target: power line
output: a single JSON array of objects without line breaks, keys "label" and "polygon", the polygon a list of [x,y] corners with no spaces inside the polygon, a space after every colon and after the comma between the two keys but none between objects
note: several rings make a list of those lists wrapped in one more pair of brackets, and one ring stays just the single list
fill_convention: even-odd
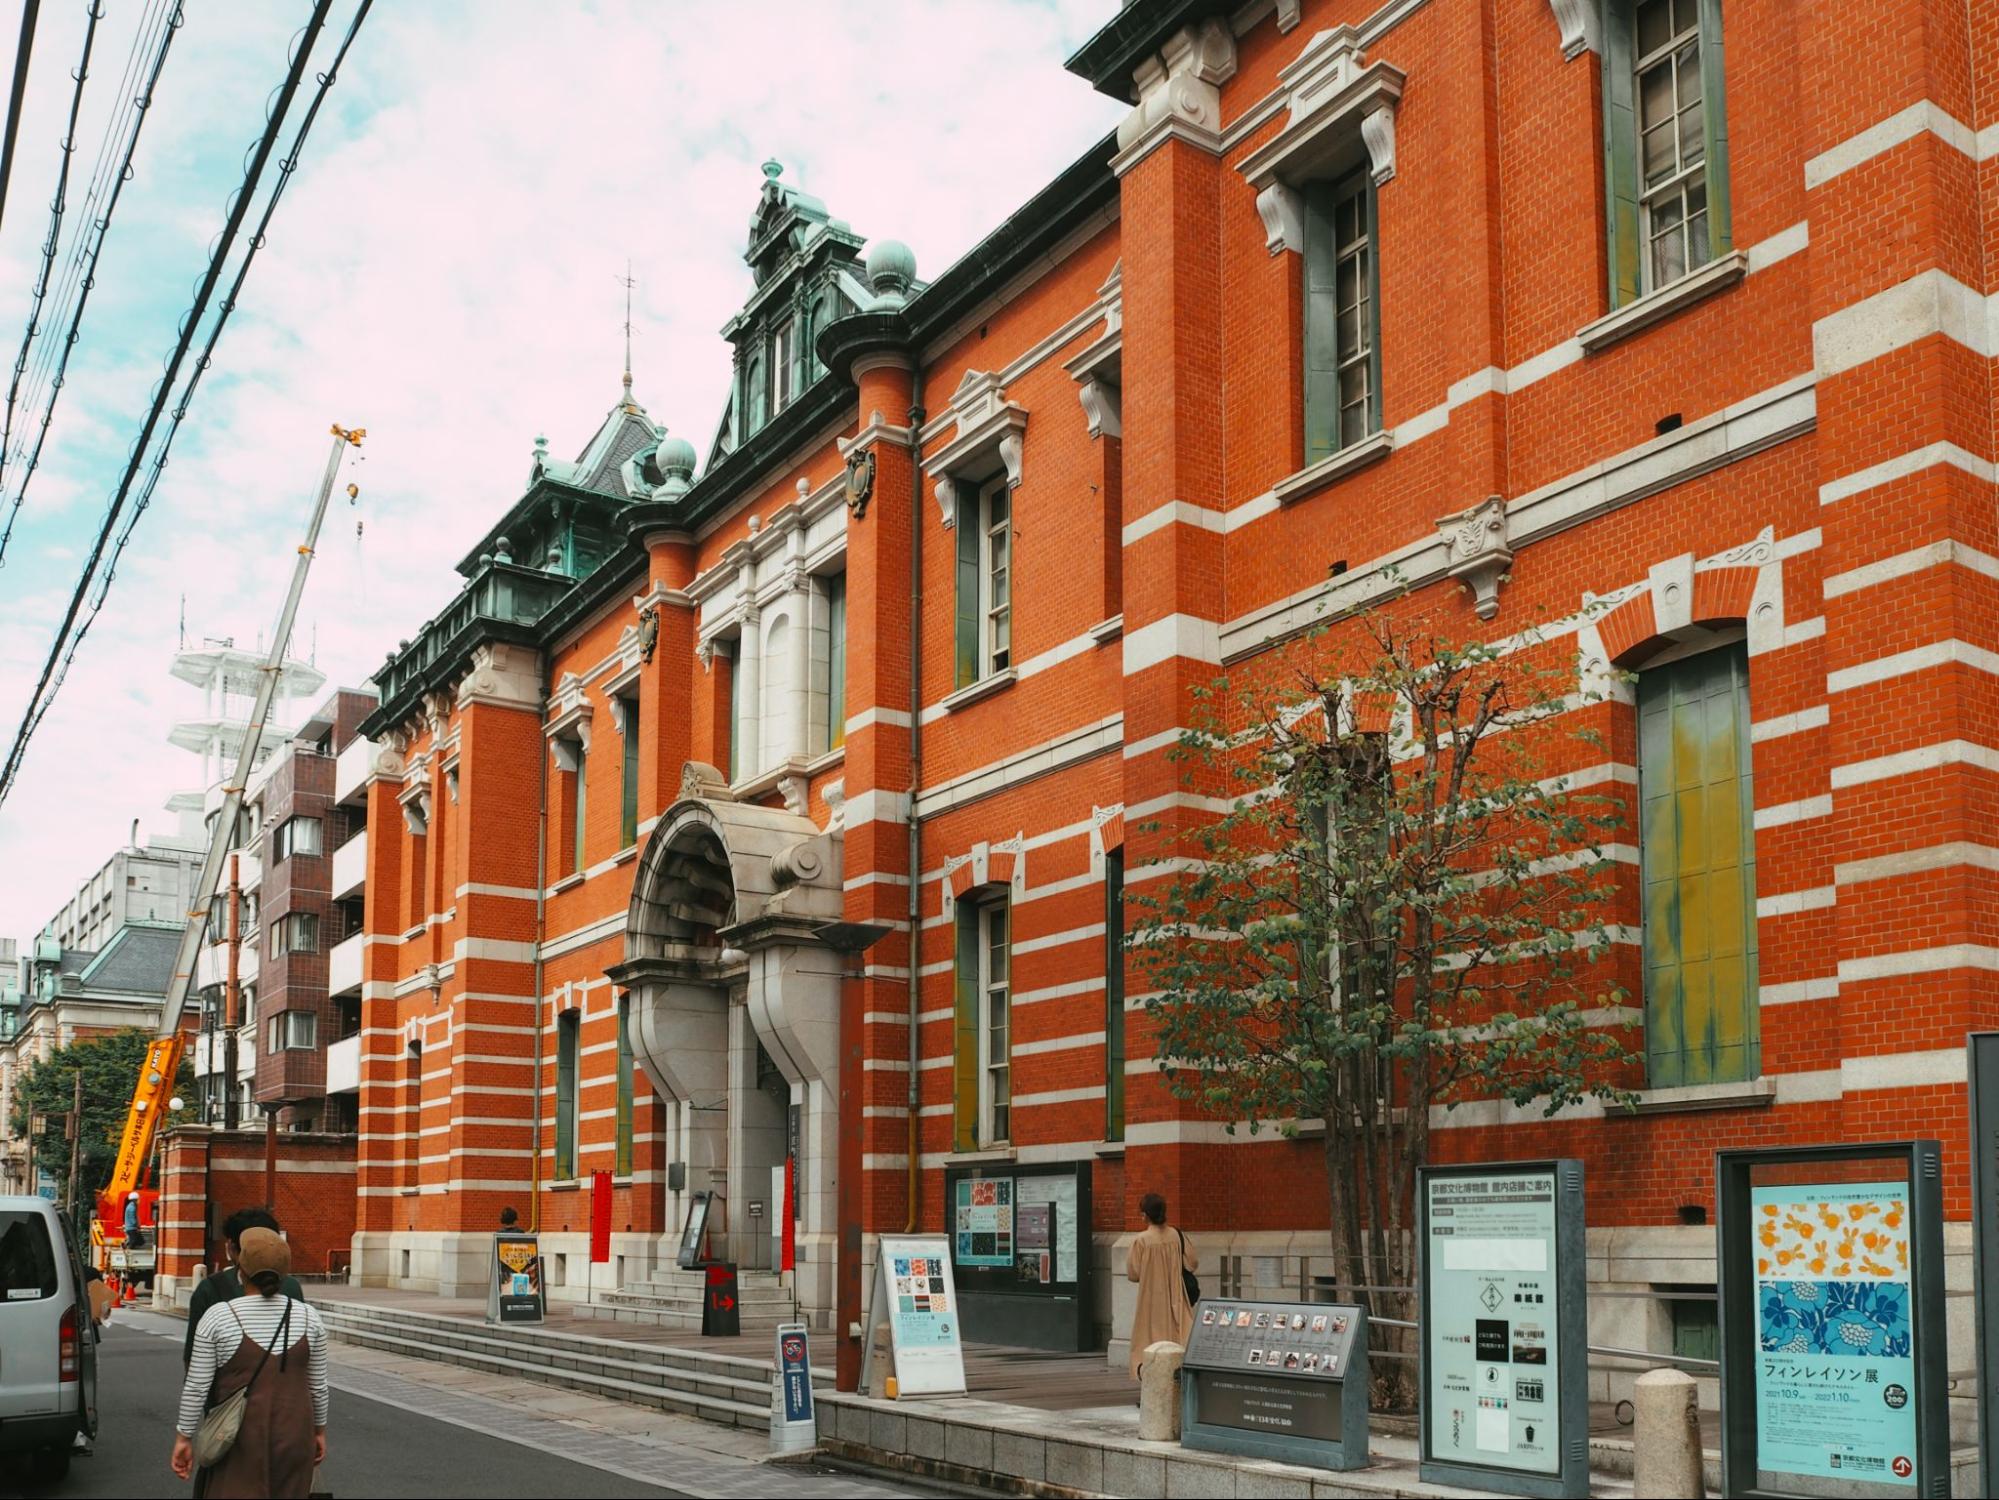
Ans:
[{"label": "power line", "polygon": [[4,426],[0,426],[0,473],[4,473],[5,445],[11,433],[21,373],[25,366],[29,348],[39,329],[39,318],[59,245],[78,118],[98,24],[103,10],[94,2],[87,7],[87,24],[80,65],[72,73],[74,83],[66,130],[59,144],[60,164],[55,193],[50,206],[50,224],[42,250],[42,260],[33,295],[27,325],[7,399]]},{"label": "power line", "polygon": [[[143,93],[133,96],[132,109],[137,118],[124,149],[103,215],[91,222],[88,233],[79,234],[71,268],[83,267],[81,286],[64,339],[60,343],[47,407],[43,411],[35,441],[0,533],[0,562],[4,562],[5,553],[29,485],[38,467],[56,405],[65,380],[71,352],[80,340],[80,330],[104,241],[125,185],[132,177],[131,165],[148,109],[174,37],[182,22],[181,5],[176,1],[161,33],[158,47]],[[35,330],[32,319],[14,372],[17,383]],[[11,425],[14,398],[10,390],[7,421]],[[92,235],[87,261],[83,256],[84,239]],[[0,446],[0,474],[4,474],[5,450]],[[62,300],[67,301],[67,279]]]},{"label": "power line", "polygon": [[[126,468],[83,567],[0,775],[0,804],[12,788],[29,740],[53,696],[49,685],[64,657],[65,645],[114,531],[199,323],[205,315],[223,267],[272,152],[332,0],[317,0],[267,118],[265,128],[249,159],[244,180],[231,201],[226,222],[161,379],[157,385],[142,430],[133,445]],[[184,402],[175,417],[176,424],[185,411]]]},{"label": "power line", "polygon": [[[150,50],[149,36],[157,39],[166,18],[179,25],[179,0],[165,6],[170,16],[162,15],[163,0],[147,0],[147,11],[135,28],[115,97],[120,103],[107,113],[104,136],[99,145],[89,185],[82,204],[83,219],[71,237],[70,249],[53,303],[52,322],[58,326],[66,320],[84,256],[89,227],[94,223],[93,212],[105,189],[107,173],[114,156],[113,140],[122,140],[135,115],[150,99],[133,91],[141,54]],[[35,355],[33,367],[23,388],[23,407],[31,411],[40,405],[42,390],[60,346],[44,340]],[[11,454],[0,448],[0,467],[22,455],[25,438],[16,440]],[[129,162],[120,162],[120,170],[129,174]]]},{"label": "power line", "polygon": [[4,219],[4,207],[12,166],[39,10],[39,0],[25,0],[4,136],[0,143],[0,220]]}]

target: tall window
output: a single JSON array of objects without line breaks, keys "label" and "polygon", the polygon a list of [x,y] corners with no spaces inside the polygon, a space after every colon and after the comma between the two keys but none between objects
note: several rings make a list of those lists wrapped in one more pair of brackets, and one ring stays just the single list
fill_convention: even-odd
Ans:
[{"label": "tall window", "polygon": [[586,870],[587,760],[581,741],[574,743],[575,767],[570,784],[571,872],[579,874]]},{"label": "tall window", "polygon": [[773,417],[788,405],[793,396],[794,326],[791,320],[785,319],[773,329],[770,339],[770,412]]},{"label": "tall window", "polygon": [[633,1169],[633,1121],[634,1099],[633,1055],[630,1037],[630,997],[620,996],[617,1008],[616,1139],[615,1175],[622,1177],[629,1176]]},{"label": "tall window", "polygon": [[1106,1063],[1105,1086],[1106,1114],[1105,1140],[1122,1141],[1125,1131],[1125,1002],[1123,949],[1125,932],[1124,887],[1124,852],[1121,847],[1106,851],[1105,884],[1106,911],[1105,970],[1105,1011]]},{"label": "tall window", "polygon": [[1755,870],[1746,647],[1740,642],[1643,670],[1638,685],[1645,1024],[1649,1084],[1663,1087],[1743,1080],[1756,1076],[1760,1066]]},{"label": "tall window", "polygon": [[580,1012],[570,1011],[560,1016],[557,1025],[557,1062],[554,1177],[558,1180],[574,1179],[577,1173],[578,1101],[578,1072]]},{"label": "tall window", "polygon": [[1673,282],[1720,255],[1729,244],[1720,0],[1615,0],[1606,10],[1605,86],[1613,303],[1620,304]]},{"label": "tall window", "polygon": [[306,855],[319,855],[322,851],[322,824],[317,817],[294,817],[282,823],[275,834],[276,860],[283,860],[295,854]]},{"label": "tall window", "polygon": [[829,750],[844,744],[846,665],[846,579],[844,573],[826,577],[825,583],[828,613],[828,641],[823,692],[826,718],[825,749]]},{"label": "tall window", "polygon": [[317,1041],[317,1015],[309,1011],[292,1010],[283,1012],[270,1018],[267,1025],[267,1051],[274,1053],[283,1050],[313,1050]]},{"label": "tall window", "polygon": [[954,1140],[959,1151],[1004,1144],[1010,1139],[1010,1024],[1009,907],[1003,899],[983,904],[961,903],[957,909],[956,1014]]},{"label": "tall window", "polygon": [[1306,193],[1305,300],[1305,462],[1320,460],[1367,437],[1381,426],[1377,329],[1374,203],[1371,179],[1365,171],[1337,181],[1311,184]]},{"label": "tall window", "polygon": [[745,387],[746,420],[744,426],[745,439],[765,425],[768,413],[768,395],[765,364],[761,354],[752,358],[747,369]]},{"label": "tall window", "polygon": [[961,501],[957,526],[957,682],[961,687],[1007,669],[1011,658],[1011,530],[1010,491],[1007,478],[1001,474]]},{"label": "tall window", "polygon": [[725,654],[729,664],[728,735],[728,773],[731,783],[741,780],[745,772],[742,753],[742,686],[741,682],[744,641],[740,636],[733,641],[719,643],[719,654]]},{"label": "tall window", "polygon": [[639,697],[635,693],[623,699],[620,708],[624,728],[620,828],[620,849],[634,845],[637,839],[640,747],[639,714]]},{"label": "tall window", "polygon": [[305,912],[287,914],[272,925],[271,955],[275,958],[287,953],[310,954],[319,952],[319,919],[316,913]]}]

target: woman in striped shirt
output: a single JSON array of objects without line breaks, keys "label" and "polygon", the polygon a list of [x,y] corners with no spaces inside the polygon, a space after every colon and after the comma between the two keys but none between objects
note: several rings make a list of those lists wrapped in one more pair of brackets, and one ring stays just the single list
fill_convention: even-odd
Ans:
[{"label": "woman in striped shirt", "polygon": [[327,1339],[320,1317],[307,1303],[279,1294],[290,1265],[289,1245],[274,1231],[247,1229],[240,1242],[239,1271],[249,1292],[208,1309],[197,1329],[181,1399],[171,1464],[175,1473],[186,1479],[194,1469],[192,1439],[206,1411],[241,1388],[249,1391],[240,1433],[227,1455],[200,1475],[196,1493],[205,1500],[231,1500],[235,1497],[307,1497],[315,1468],[325,1457],[329,1401]]}]

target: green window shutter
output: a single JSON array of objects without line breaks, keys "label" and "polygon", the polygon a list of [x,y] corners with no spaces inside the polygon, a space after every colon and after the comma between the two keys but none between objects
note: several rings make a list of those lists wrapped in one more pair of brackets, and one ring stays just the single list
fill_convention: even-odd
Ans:
[{"label": "green window shutter", "polygon": [[957,937],[954,1048],[954,1150],[969,1151],[977,1148],[979,1119],[979,931],[977,907],[961,902],[956,908]]},{"label": "green window shutter", "polygon": [[1747,1080],[1760,1072],[1755,865],[1746,647],[1739,643],[1642,672],[1638,686],[1645,1025],[1649,1085],[1664,1087]]},{"label": "green window shutter", "polygon": [[1721,0],[1700,0],[1701,67],[1708,194],[1708,221],[1711,258],[1727,253],[1732,247],[1726,117],[1725,78]]},{"label": "green window shutter", "polygon": [[621,820],[621,848],[635,844],[637,836],[640,744],[639,733],[638,697],[627,699],[623,740],[623,762]]},{"label": "green window shutter", "polygon": [[828,720],[828,749],[840,747],[844,742],[846,679],[846,577],[843,573],[830,579],[828,591],[829,625],[827,714]]},{"label": "green window shutter", "polygon": [[577,769],[574,775],[572,873],[582,873],[586,867],[587,773],[587,754],[580,740],[577,746]]},{"label": "green window shutter", "polygon": [[1634,8],[1630,0],[1610,0],[1604,7],[1604,48],[1602,59],[1604,102],[1604,175],[1611,307],[1621,307],[1640,296],[1643,247],[1638,200],[1638,159],[1636,133]]},{"label": "green window shutter", "polygon": [[633,1169],[633,1122],[634,1100],[633,1054],[631,1045],[629,1021],[630,999],[626,996],[618,1002],[616,1137],[615,1175],[628,1177]]},{"label": "green window shutter", "polygon": [[578,1037],[578,1017],[572,1012],[558,1020],[558,1069],[556,1110],[555,1177],[559,1180],[568,1180],[576,1176],[576,1112]]},{"label": "green window shutter", "polygon": [[1105,1000],[1106,1046],[1106,1141],[1123,1141],[1125,1130],[1125,984],[1123,951],[1125,931],[1124,883],[1124,852],[1122,848],[1106,851],[1105,895],[1106,904]]},{"label": "green window shutter", "polygon": [[1337,260],[1334,221],[1335,185],[1327,182],[1311,183],[1305,190],[1304,311],[1304,462],[1308,465],[1332,454],[1339,445],[1339,410],[1337,312]]},{"label": "green window shutter", "polygon": [[977,491],[966,485],[960,485],[955,525],[956,539],[956,685],[962,687],[977,681],[982,674],[980,627],[981,508]]},{"label": "green window shutter", "polygon": [[728,741],[728,774],[731,782],[739,780],[742,774],[739,727],[741,718],[740,664],[744,645],[739,637],[737,641],[726,644],[726,656],[730,670],[727,731]]}]

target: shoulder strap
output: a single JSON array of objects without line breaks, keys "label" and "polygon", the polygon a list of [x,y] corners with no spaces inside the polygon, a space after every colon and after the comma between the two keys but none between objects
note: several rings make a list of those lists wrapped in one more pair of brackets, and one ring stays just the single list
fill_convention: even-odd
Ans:
[{"label": "shoulder strap", "polygon": [[1176,1227],[1175,1231],[1178,1236],[1181,1250],[1184,1257],[1186,1245],[1184,1230]]},{"label": "shoulder strap", "polygon": [[[267,1346],[263,1348],[255,1370],[243,1389],[247,1392],[254,1384],[270,1356],[271,1348]],[[275,1337],[281,1340],[290,1321],[290,1299],[287,1298],[285,1311]],[[240,1328],[240,1317],[238,1323]]]}]

